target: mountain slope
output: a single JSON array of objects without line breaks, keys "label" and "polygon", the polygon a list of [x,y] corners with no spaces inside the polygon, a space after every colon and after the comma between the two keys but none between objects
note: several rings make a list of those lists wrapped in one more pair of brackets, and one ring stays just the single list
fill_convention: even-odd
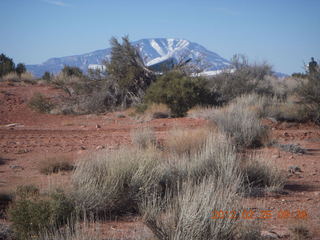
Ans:
[{"label": "mountain slope", "polygon": [[[178,62],[183,59],[187,59],[191,58],[193,63],[202,70],[207,71],[213,71],[223,69],[229,67],[230,65],[229,61],[223,58],[217,54],[208,50],[201,45],[183,39],[163,38],[157,38],[153,39],[144,39],[131,43],[139,49],[146,65],[149,66],[156,64],[171,58]],[[27,69],[35,75],[38,76],[42,76],[45,71],[56,73],[62,69],[64,65],[77,66],[85,72],[87,72],[89,66],[97,66],[110,57],[111,48],[106,48],[108,49],[99,50],[89,53],[58,58],[52,58],[41,64],[33,65],[27,65]]]}]

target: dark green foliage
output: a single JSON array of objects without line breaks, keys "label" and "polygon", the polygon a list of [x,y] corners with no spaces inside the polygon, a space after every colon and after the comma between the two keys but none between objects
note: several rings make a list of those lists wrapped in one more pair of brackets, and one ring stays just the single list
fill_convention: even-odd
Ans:
[{"label": "dark green foliage", "polygon": [[22,191],[21,195],[21,189],[17,193],[17,198],[16,200],[9,210],[10,219],[13,223],[13,230],[15,235],[17,239],[21,240],[30,239],[34,236],[38,235],[44,231],[48,231],[56,227],[62,226],[67,223],[70,219],[74,210],[74,205],[70,200],[62,191],[58,191],[54,193],[49,196],[41,196],[38,190],[31,193],[26,193],[29,191]]},{"label": "dark green foliage", "polygon": [[18,63],[15,70],[16,72],[19,76],[23,73],[26,72],[26,68],[24,64],[23,63],[19,63],[19,65]]},{"label": "dark green foliage", "polygon": [[53,104],[45,97],[40,93],[35,93],[31,99],[30,100],[28,104],[29,107],[39,112],[44,113],[48,113],[52,110],[53,106]]},{"label": "dark green foliage", "polygon": [[235,55],[231,61],[234,69],[234,71],[228,70],[222,73],[212,77],[209,85],[211,89],[215,90],[221,94],[220,102],[228,102],[238,96],[253,93],[264,95],[274,95],[272,87],[268,81],[266,81],[265,77],[273,74],[272,67],[264,63],[260,65],[256,64],[250,65],[247,58],[242,55]]},{"label": "dark green foliage", "polygon": [[0,77],[1,77],[11,72],[15,71],[15,65],[12,59],[3,54],[1,54],[0,57]]},{"label": "dark green foliage", "polygon": [[42,77],[43,80],[50,81],[52,78],[53,77],[51,73],[47,72],[45,72]]},{"label": "dark green foliage", "polygon": [[63,70],[62,68],[62,73],[66,76],[70,77],[71,76],[82,77],[83,75],[83,73],[80,68],[76,67],[68,66],[64,66]]},{"label": "dark green foliage", "polygon": [[217,103],[215,94],[210,93],[205,86],[206,82],[203,78],[195,77],[190,77],[178,71],[172,71],[163,75],[157,79],[157,81],[153,83],[147,91],[146,96],[146,101],[149,101],[157,103],[162,103],[167,104],[171,111],[173,115],[179,117],[184,116],[189,109],[196,105],[201,104],[207,105]]},{"label": "dark green foliage", "polygon": [[306,108],[309,113],[309,118],[319,124],[320,122],[320,68],[318,67],[317,67],[312,74],[308,74],[308,79],[300,81],[300,83],[296,90],[297,93],[301,100],[302,104],[304,104]]},{"label": "dark green foliage", "polygon": [[106,66],[108,74],[108,79],[109,87],[107,99],[107,104],[109,105],[126,107],[135,104],[140,103],[145,91],[154,79],[154,74],[150,70],[145,67],[143,60],[139,52],[135,47],[130,44],[128,37],[123,37],[121,45],[116,38],[112,38],[110,42],[112,47],[111,58],[110,62],[106,62]]}]

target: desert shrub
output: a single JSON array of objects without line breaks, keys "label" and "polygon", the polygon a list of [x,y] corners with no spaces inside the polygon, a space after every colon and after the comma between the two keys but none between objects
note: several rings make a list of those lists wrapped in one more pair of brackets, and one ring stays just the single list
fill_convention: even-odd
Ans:
[{"label": "desert shrub", "polygon": [[146,101],[158,103],[163,103],[167,105],[170,109],[173,115],[179,117],[184,116],[189,109],[198,104],[204,104],[204,105],[216,103],[215,95],[209,91],[206,87],[206,82],[203,78],[197,77],[190,77],[181,72],[177,71],[171,71],[159,77],[148,89],[146,93]]},{"label": "desert shrub", "polygon": [[147,149],[145,148],[156,146],[157,142],[157,140],[154,130],[149,127],[139,127],[131,132],[131,135],[132,143],[138,147],[143,149]]},{"label": "desert shrub", "polygon": [[224,102],[228,102],[238,96],[246,94],[255,93],[262,95],[274,95],[271,82],[266,79],[267,76],[272,75],[272,67],[265,63],[261,64],[249,64],[248,60],[245,56],[241,55],[235,55],[231,61],[233,66],[233,70],[229,70],[225,71],[220,74],[214,76],[210,78],[209,84],[210,88],[219,93],[220,93],[220,97],[219,101]]},{"label": "desert shrub", "polygon": [[35,110],[42,113],[49,113],[53,107],[54,105],[45,97],[40,93],[35,93],[31,99],[30,100],[28,104],[28,106],[34,110]]},{"label": "desert shrub", "polygon": [[254,111],[249,109],[240,101],[239,103],[236,101],[225,107],[221,109],[217,109],[215,113],[210,118],[216,123],[218,128],[226,134],[232,141],[238,149],[249,147],[259,147],[265,142],[268,137],[268,132],[266,128],[262,125],[257,113]]},{"label": "desert shrub", "polygon": [[51,73],[46,71],[43,75],[42,78],[42,79],[46,81],[50,81],[53,77],[53,73],[52,75]]},{"label": "desert shrub", "polygon": [[34,236],[39,235],[42,231],[61,226],[67,223],[71,216],[74,210],[74,206],[72,202],[63,192],[59,191],[54,193],[49,196],[42,197],[38,192],[40,191],[29,193],[25,187],[23,191],[18,191],[16,197],[17,198],[9,209],[9,216],[12,223],[14,234],[17,239],[30,239]]},{"label": "desert shrub", "polygon": [[79,77],[79,78],[83,76],[83,73],[81,69],[77,67],[71,66],[67,66],[65,65],[61,72],[66,76],[69,77],[73,76],[78,77]]},{"label": "desert shrub", "polygon": [[226,185],[213,177],[204,179],[197,184],[192,181],[187,181],[182,184],[177,194],[173,198],[171,193],[167,193],[163,200],[156,195],[145,199],[141,207],[141,211],[144,215],[143,219],[146,225],[150,228],[157,238],[162,240],[181,239],[232,239],[236,228],[236,219],[225,218],[221,219],[210,219],[215,211],[237,209],[237,196],[234,187],[237,183],[233,182]]},{"label": "desert shrub", "polygon": [[206,128],[202,127],[204,128],[190,129],[183,129],[179,128],[171,130],[165,140],[164,145],[165,149],[166,149],[171,152],[175,153],[179,155],[185,154],[189,155],[197,153],[201,151],[205,144],[208,136],[210,133],[210,128]]},{"label": "desert shrub", "polygon": [[255,192],[255,190],[261,189],[269,191],[280,191],[283,187],[285,182],[285,178],[283,174],[273,165],[269,161],[263,160],[261,156],[260,157],[256,156],[249,156],[244,162],[242,168],[245,178],[245,184],[248,190]]},{"label": "desert shrub", "polygon": [[317,67],[312,74],[308,74],[308,79],[302,80],[300,82],[296,90],[297,94],[300,98],[302,103],[306,108],[310,114],[310,119],[316,122],[316,123],[320,123],[320,68],[318,67]]},{"label": "desert shrub", "polygon": [[75,168],[74,167],[71,162],[70,164],[70,159],[60,156],[62,157],[56,157],[46,158],[42,159],[40,163],[39,164],[39,171],[44,174],[48,175],[49,174],[56,173],[62,171],[71,171]]},{"label": "desert shrub", "polygon": [[75,197],[77,205],[89,212],[100,213],[98,212],[113,213],[123,213],[129,211],[137,211],[136,204],[139,199],[139,195],[151,188],[156,188],[161,178],[160,170],[158,167],[160,158],[157,152],[151,148],[143,150],[143,149],[127,147],[111,152],[96,153],[81,161],[77,165],[72,178],[75,191]]},{"label": "desert shrub", "polygon": [[110,61],[106,61],[106,67],[108,74],[107,83],[108,81],[108,105],[112,107],[120,106],[123,108],[141,103],[146,90],[154,79],[154,74],[144,64],[143,58],[140,54],[138,49],[131,45],[128,36],[122,38],[122,45],[115,37],[111,38],[110,43],[112,48]]},{"label": "desert shrub", "polygon": [[1,54],[0,57],[0,77],[2,77],[7,74],[11,72],[14,72],[15,70],[15,65],[12,59],[6,56],[5,54]]},{"label": "desert shrub", "polygon": [[267,116],[275,119],[279,121],[294,122],[304,122],[308,121],[308,120],[312,114],[309,109],[307,109],[305,105],[293,101],[288,99],[287,101],[283,101],[275,100],[267,107]]},{"label": "desert shrub", "polygon": [[26,72],[26,68],[24,64],[23,63],[19,63],[19,65],[18,63],[15,70],[18,75],[21,76],[21,74]]}]

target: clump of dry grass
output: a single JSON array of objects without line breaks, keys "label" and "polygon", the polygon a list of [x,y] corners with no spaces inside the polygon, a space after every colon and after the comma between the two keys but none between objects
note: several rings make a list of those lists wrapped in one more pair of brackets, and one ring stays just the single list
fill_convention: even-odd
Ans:
[{"label": "clump of dry grass", "polygon": [[43,158],[39,163],[38,167],[40,172],[47,175],[54,173],[57,173],[63,171],[70,171],[74,170],[74,166],[69,158],[63,156],[59,156],[57,157]]},{"label": "clump of dry grass", "polygon": [[28,82],[30,83],[35,80],[35,77],[29,72],[25,72],[20,75],[20,76],[15,72],[11,72],[6,75],[2,77],[3,81],[16,82],[21,82],[19,81]]},{"label": "clump of dry grass", "polygon": [[268,116],[274,118],[279,121],[296,122],[304,122],[310,119],[310,113],[307,108],[303,105],[299,103],[295,102],[291,100],[286,100],[288,101],[274,101],[273,104],[268,107]]},{"label": "clump of dry grass", "polygon": [[157,144],[157,140],[156,135],[153,129],[149,127],[139,127],[131,132],[131,137],[133,145],[143,149],[150,147],[155,147]]},{"label": "clump of dry grass", "polygon": [[184,154],[188,154],[188,155],[192,154],[197,153],[202,149],[205,144],[207,138],[210,133],[210,131],[209,127],[200,127],[202,128],[190,129],[177,128],[170,131],[164,143],[164,147],[170,152],[175,153],[179,155]]},{"label": "clump of dry grass", "polygon": [[270,160],[268,160],[262,156],[252,155],[243,160],[242,170],[244,173],[245,179],[245,183],[249,191],[254,191],[258,189],[262,189],[268,191],[277,191],[282,190],[285,183],[285,176],[272,164]]},{"label": "clump of dry grass", "polygon": [[208,177],[195,184],[193,180],[188,180],[183,182],[177,193],[167,192],[163,199],[156,195],[145,199],[140,208],[144,216],[144,222],[160,240],[171,239],[179,240],[190,239],[232,239],[236,226],[236,220],[231,218],[215,219],[211,219],[214,211],[233,209],[238,209],[237,196],[235,192],[238,182],[230,182],[226,185],[214,177]]},{"label": "clump of dry grass", "polygon": [[240,149],[251,147],[258,147],[262,145],[268,138],[268,131],[262,124],[260,120],[256,110],[248,109],[248,103],[243,99],[239,99],[239,102],[235,101],[223,108],[217,109],[210,118],[217,124],[217,127],[229,137],[230,137],[235,146]]},{"label": "clump of dry grass", "polygon": [[159,166],[160,158],[155,149],[150,148],[143,150],[139,148],[134,148],[126,147],[112,152],[108,151],[94,154],[82,160],[77,164],[76,169],[73,175],[73,185],[75,189],[75,198],[79,207],[88,211],[101,212],[105,212],[109,213],[114,212],[120,213],[130,211],[136,211],[136,204],[139,199],[139,195],[152,189],[157,187],[161,177]]}]

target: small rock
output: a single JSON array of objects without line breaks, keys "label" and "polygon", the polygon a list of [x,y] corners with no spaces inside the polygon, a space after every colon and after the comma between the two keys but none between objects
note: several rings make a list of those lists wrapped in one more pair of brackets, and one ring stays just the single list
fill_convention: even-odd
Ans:
[{"label": "small rock", "polygon": [[99,129],[102,127],[98,124],[96,124],[96,128]]},{"label": "small rock", "polygon": [[24,168],[20,166],[16,165],[11,165],[10,168],[14,170],[24,170]]},{"label": "small rock", "polygon": [[296,173],[301,173],[302,171],[300,167],[296,166],[289,166],[288,171],[291,173],[298,174]]},{"label": "small rock", "polygon": [[105,148],[105,146],[100,145],[96,147],[96,150],[101,150]]},{"label": "small rock", "polygon": [[85,150],[87,149],[83,146],[81,146],[80,148],[81,150]]},{"label": "small rock", "polygon": [[278,235],[272,232],[268,231],[261,231],[261,236],[265,238],[263,239],[278,239]]},{"label": "small rock", "polygon": [[18,123],[11,123],[13,124],[9,124],[5,125],[6,127],[11,128],[16,126],[20,124]]}]

